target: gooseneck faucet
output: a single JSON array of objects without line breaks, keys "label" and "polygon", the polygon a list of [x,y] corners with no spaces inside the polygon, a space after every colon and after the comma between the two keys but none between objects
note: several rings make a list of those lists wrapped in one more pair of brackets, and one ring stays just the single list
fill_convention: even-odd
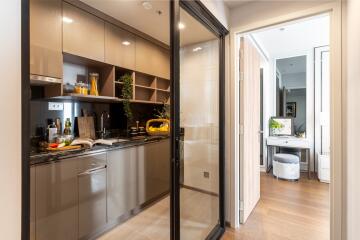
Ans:
[{"label": "gooseneck faucet", "polygon": [[106,128],[104,126],[104,119],[105,115],[108,120],[110,118],[110,114],[108,112],[104,111],[103,111],[101,115],[101,123],[100,121],[101,127],[100,125],[101,129],[101,138],[104,138],[106,134]]}]

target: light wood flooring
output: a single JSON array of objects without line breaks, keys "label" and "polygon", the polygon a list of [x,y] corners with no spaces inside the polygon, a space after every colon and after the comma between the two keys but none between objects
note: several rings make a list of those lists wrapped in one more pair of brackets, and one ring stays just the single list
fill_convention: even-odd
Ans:
[{"label": "light wood flooring", "polygon": [[[265,174],[261,174],[261,199],[247,221],[241,228],[236,230],[228,228],[222,239],[225,240],[329,240],[329,184],[320,183],[316,180],[308,180],[304,175],[299,182],[291,182],[279,180]],[[168,196],[121,225],[113,229],[98,239],[105,240],[168,240],[170,235],[169,202]],[[181,230],[183,240],[199,240],[204,239],[214,225],[218,216],[218,198],[210,195],[186,189],[181,189],[181,201],[182,205],[181,212]]]},{"label": "light wood flooring", "polygon": [[304,174],[299,182],[291,182],[278,180],[267,174],[261,174],[261,198],[257,206],[248,219],[247,222],[238,229],[228,229],[221,240],[328,240],[330,231],[329,188],[328,184],[318,182],[317,180],[308,180]]},{"label": "light wood flooring", "polygon": [[[169,197],[165,197],[165,198],[130,219],[124,223],[116,227],[99,238],[97,239],[104,240],[170,240],[170,202]],[[216,224],[218,219],[218,197],[185,188],[182,188],[180,193],[181,219],[180,224],[182,236],[181,239],[186,240],[195,240],[205,239],[208,234]]]}]

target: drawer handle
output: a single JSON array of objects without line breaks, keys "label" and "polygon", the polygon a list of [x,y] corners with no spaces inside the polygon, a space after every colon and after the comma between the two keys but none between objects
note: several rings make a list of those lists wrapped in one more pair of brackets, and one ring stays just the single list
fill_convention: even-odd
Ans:
[{"label": "drawer handle", "polygon": [[82,176],[89,175],[100,171],[107,168],[107,165],[103,165],[105,166],[102,166],[90,169],[78,174],[77,176],[80,176],[78,177]]}]

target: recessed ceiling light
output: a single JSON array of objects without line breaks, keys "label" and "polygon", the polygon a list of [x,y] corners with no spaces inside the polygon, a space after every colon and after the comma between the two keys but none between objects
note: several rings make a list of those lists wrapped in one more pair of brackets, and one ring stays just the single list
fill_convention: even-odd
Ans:
[{"label": "recessed ceiling light", "polygon": [[149,1],[145,1],[141,3],[143,4],[141,5],[145,8],[144,9],[148,10],[152,9],[152,5]]},{"label": "recessed ceiling light", "polygon": [[131,43],[128,41],[123,41],[122,44],[126,46],[130,45]]},{"label": "recessed ceiling light", "polygon": [[193,49],[193,52],[196,52],[202,50],[202,48],[201,47],[197,47]]},{"label": "recessed ceiling light", "polygon": [[74,20],[68,17],[64,17],[62,18],[63,22],[68,23],[72,23],[73,21]]},{"label": "recessed ceiling light", "polygon": [[281,28],[278,30],[283,31],[285,30],[285,28]]},{"label": "recessed ceiling light", "polygon": [[183,28],[184,30],[185,26],[183,23],[179,22],[178,27],[181,31]]}]

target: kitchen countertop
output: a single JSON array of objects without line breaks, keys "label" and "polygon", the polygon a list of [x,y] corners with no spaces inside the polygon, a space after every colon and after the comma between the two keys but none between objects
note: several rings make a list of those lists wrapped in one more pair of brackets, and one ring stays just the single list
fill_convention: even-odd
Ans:
[{"label": "kitchen countertop", "polygon": [[167,136],[148,136],[143,139],[133,139],[129,138],[128,141],[120,142],[121,143],[116,143],[110,146],[108,145],[96,145],[91,148],[83,148],[74,150],[62,151],[58,152],[48,151],[37,153],[30,153],[30,166],[49,163],[62,160],[64,159],[82,156],[110,151],[118,149],[133,147],[163,140],[170,138]]}]

